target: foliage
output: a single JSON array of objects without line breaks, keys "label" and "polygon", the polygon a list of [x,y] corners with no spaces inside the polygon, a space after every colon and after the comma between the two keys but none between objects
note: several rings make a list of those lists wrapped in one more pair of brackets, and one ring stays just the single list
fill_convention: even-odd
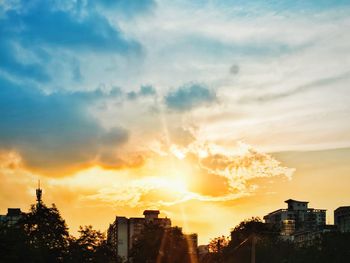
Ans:
[{"label": "foliage", "polygon": [[278,230],[272,226],[264,223],[258,218],[253,218],[242,222],[231,231],[231,240],[227,246],[223,248],[222,252],[215,251],[201,258],[201,263],[216,263],[220,262],[224,263],[228,262],[233,263],[237,262],[242,263],[251,263],[252,243],[254,239],[256,241],[255,252],[257,263],[306,263],[310,262],[327,263],[344,263],[349,262],[350,254],[350,233],[331,232],[322,234],[311,243],[301,244],[282,239],[278,234]]},{"label": "foliage", "polygon": [[69,235],[67,226],[65,222],[62,218],[57,208],[54,204],[50,208],[45,206],[43,203],[39,205],[32,205],[29,213],[25,214],[24,218],[19,223],[19,227],[23,230],[27,244],[31,249],[32,253],[32,257],[35,262],[63,262],[64,258],[68,251],[68,239]]},{"label": "foliage", "polygon": [[224,236],[220,236],[220,237],[215,238],[210,241],[209,246],[209,252],[215,253],[219,253],[222,252],[223,249],[228,246],[230,241],[229,237]]},{"label": "foliage", "polygon": [[189,250],[189,246],[187,241],[181,229],[177,227],[169,228],[164,228],[158,225],[150,223],[146,225],[139,238],[135,243],[131,251],[131,256],[134,263],[149,263],[153,262],[170,263],[183,263],[190,262]]},{"label": "foliage", "polygon": [[112,263],[116,262],[106,242],[105,235],[99,231],[94,230],[91,226],[80,227],[79,233],[80,235],[77,239],[69,235],[68,229],[64,220],[61,216],[56,206],[48,207],[44,204],[32,205],[29,212],[22,217],[16,225],[10,226],[5,222],[0,224],[0,263],[49,263],[67,263],[83,263],[87,262],[102,263]]},{"label": "foliage", "polygon": [[9,226],[5,223],[1,222],[0,225],[0,263],[11,262],[30,262],[29,260],[25,260],[30,258],[30,248],[27,243],[25,237],[24,232],[19,227]]},{"label": "foliage", "polygon": [[79,233],[80,234],[79,238],[70,237],[70,241],[69,250],[70,251],[69,258],[68,262],[111,262],[113,258],[111,251],[107,245],[104,233],[93,229],[91,225],[85,227],[80,226]]}]

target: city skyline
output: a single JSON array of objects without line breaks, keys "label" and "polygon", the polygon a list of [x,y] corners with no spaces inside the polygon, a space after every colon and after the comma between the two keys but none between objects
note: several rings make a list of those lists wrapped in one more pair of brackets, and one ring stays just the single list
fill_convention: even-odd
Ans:
[{"label": "city skyline", "polygon": [[[129,215],[125,218],[125,215],[117,214],[113,215],[116,221],[119,217],[123,220],[129,220],[128,217],[132,220],[137,220],[132,224],[144,224],[143,220],[148,217],[145,214],[151,214],[151,222],[155,217],[156,223],[161,225],[165,223],[165,228],[171,227],[171,219],[166,216],[163,218],[158,218],[159,214],[164,215],[158,210],[146,210],[142,212],[145,218],[134,217],[136,215]],[[288,203],[288,207],[286,208],[278,208],[277,210],[265,212],[264,216],[251,215],[241,220],[253,220],[258,218],[265,221],[265,223],[270,224],[272,223],[270,217],[277,213],[285,213],[291,209],[291,211],[300,209],[298,204],[298,208],[293,208],[289,203],[297,203],[306,204],[306,209],[307,211],[309,201],[299,201],[292,199],[288,199],[283,202]],[[345,211],[342,213],[348,213],[350,206],[346,206],[342,205],[342,206],[336,208],[332,211],[327,211],[327,209],[318,209],[310,208],[312,211],[324,213],[320,226],[338,226],[339,222],[335,219],[335,215],[336,211]],[[0,215],[4,217],[3,221],[10,220],[10,225],[14,224],[28,211],[22,211],[21,208],[15,207],[9,207],[7,215]],[[35,191],[36,199],[36,206],[40,206],[40,204],[44,204],[42,197],[43,190],[40,186],[40,179],[38,182],[38,186]],[[228,233],[216,233],[216,237],[212,237],[199,245],[207,245],[209,241],[210,241],[219,236],[226,236]],[[187,227],[186,229],[188,233],[185,235],[196,235],[197,240],[199,235]],[[107,234],[112,224],[110,221],[109,228],[99,230]],[[174,228],[178,227],[183,230],[183,226],[175,224]],[[342,227],[344,227],[344,229],[348,229],[348,223]],[[228,231],[231,232],[234,228],[232,225]],[[283,236],[283,229],[280,234]],[[154,218],[152,214],[156,214]],[[188,222],[182,221],[186,224]],[[82,227],[80,223],[79,228]],[[325,215],[327,214],[327,220]],[[332,222],[330,219],[332,216]],[[333,212],[331,213],[327,213],[328,212]],[[138,229],[139,232],[141,229]],[[159,222],[156,220],[160,220]],[[33,205],[34,203],[30,204]]]},{"label": "city skyline", "polygon": [[228,233],[233,226],[251,216],[262,216],[279,208],[285,199],[310,200],[311,206],[327,209],[326,222],[333,223],[333,209],[350,204],[348,186],[350,182],[350,95],[350,37],[348,33],[350,5],[347,1],[240,1],[168,0],[110,1],[6,1],[0,3],[0,214],[5,214],[8,207],[20,207],[24,212],[30,208],[38,179],[42,182],[43,202],[56,204],[74,234],[80,225],[90,224],[104,232],[117,214],[130,217],[148,209],[157,209],[187,232],[197,232],[200,245],[223,233]]}]

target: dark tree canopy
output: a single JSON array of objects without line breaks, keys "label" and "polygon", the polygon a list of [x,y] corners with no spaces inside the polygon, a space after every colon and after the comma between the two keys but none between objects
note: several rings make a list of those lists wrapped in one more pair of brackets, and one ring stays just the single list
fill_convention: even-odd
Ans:
[{"label": "dark tree canopy", "polygon": [[180,228],[176,227],[168,228],[166,229],[162,227],[155,224],[148,224],[144,229],[140,237],[133,246],[131,252],[131,256],[134,263],[151,263],[155,262],[164,263],[184,263],[191,262],[189,251],[189,245],[188,241]]},{"label": "dark tree canopy", "polygon": [[64,258],[68,251],[68,236],[69,238],[68,228],[65,222],[62,218],[57,208],[54,204],[50,207],[45,206],[43,203],[39,205],[32,205],[30,210],[19,223],[24,232],[27,241],[34,253],[36,262],[63,262]]},{"label": "dark tree canopy", "polygon": [[221,237],[217,237],[211,240],[209,244],[209,251],[214,253],[218,253],[222,252],[223,249],[228,246],[230,241],[229,238],[230,237],[223,236],[219,236]]},{"label": "dark tree canopy", "polygon": [[[311,262],[324,263],[344,263],[349,262],[350,254],[350,233],[331,232],[322,234],[319,238],[314,240],[311,244],[306,245],[302,245],[285,240],[279,237],[279,230],[272,226],[264,223],[258,218],[252,218],[242,222],[233,229],[231,233],[231,239],[228,245],[221,250],[216,250],[201,258],[201,263],[250,263],[252,252],[252,242],[255,241],[255,255],[257,263],[307,263]],[[219,237],[213,241],[219,240],[223,237]]]},{"label": "dark tree canopy", "polygon": [[113,258],[114,258],[112,253],[106,242],[105,234],[99,231],[93,229],[91,225],[85,227],[80,226],[79,233],[80,234],[78,238],[70,237],[69,256],[67,262],[102,262],[115,262]]},{"label": "dark tree canopy", "polygon": [[105,235],[99,231],[94,230],[91,226],[80,227],[79,233],[80,235],[77,239],[69,235],[68,228],[57,207],[53,204],[51,208],[42,203],[39,205],[32,205],[29,212],[23,215],[23,216],[16,225],[11,226],[5,223],[0,223],[0,263],[57,263],[55,262],[80,263],[90,262],[99,263],[112,263],[116,262],[109,248],[106,243]]}]

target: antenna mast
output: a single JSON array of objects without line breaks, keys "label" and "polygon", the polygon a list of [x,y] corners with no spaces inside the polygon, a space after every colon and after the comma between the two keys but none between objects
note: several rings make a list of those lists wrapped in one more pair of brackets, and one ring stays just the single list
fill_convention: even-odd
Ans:
[{"label": "antenna mast", "polygon": [[40,187],[40,180],[38,180],[38,188],[36,190],[36,194],[37,200],[36,198],[37,204],[38,208],[41,204],[42,202],[42,189]]}]

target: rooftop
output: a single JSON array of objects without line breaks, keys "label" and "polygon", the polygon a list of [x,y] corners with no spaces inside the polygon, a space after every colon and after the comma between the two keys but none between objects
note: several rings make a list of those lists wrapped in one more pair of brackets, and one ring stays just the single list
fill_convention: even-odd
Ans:
[{"label": "rooftop", "polygon": [[18,216],[22,214],[21,209],[19,208],[8,208],[8,211],[7,216]]},{"label": "rooftop", "polygon": [[291,203],[305,203],[306,204],[310,202],[306,201],[300,201],[292,199],[289,199],[284,202],[288,204]]},{"label": "rooftop", "polygon": [[338,208],[334,210],[335,212],[341,210],[346,210],[350,209],[350,206],[340,206],[342,207],[338,207]]},{"label": "rooftop", "polygon": [[160,213],[159,210],[145,210],[143,213],[143,215],[155,214],[158,215]]}]

